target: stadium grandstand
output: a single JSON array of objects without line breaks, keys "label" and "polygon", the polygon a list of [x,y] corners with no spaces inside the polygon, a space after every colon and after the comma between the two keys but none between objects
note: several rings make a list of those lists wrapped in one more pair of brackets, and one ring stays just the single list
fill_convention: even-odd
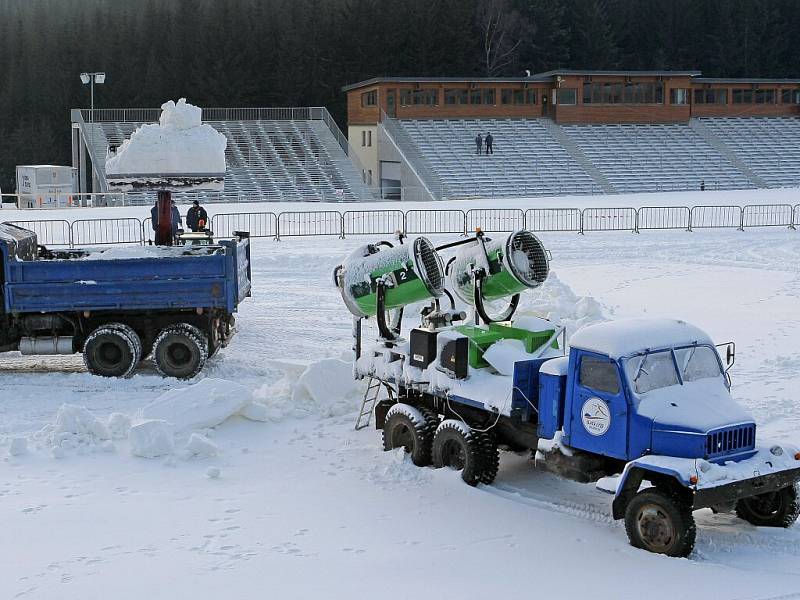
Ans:
[{"label": "stadium grandstand", "polygon": [[[375,78],[343,87],[347,96],[349,140],[374,189],[384,197],[399,198],[398,190],[422,189],[428,198],[519,197],[560,194],[593,194],[681,190],[792,187],[800,185],[800,80],[728,79],[705,78],[697,71],[589,71],[561,70],[514,78]],[[493,154],[477,153],[475,137],[493,135]]]},{"label": "stadium grandstand", "polygon": [[[349,201],[373,199],[373,193],[357,166],[358,157],[353,155],[346,138],[325,108],[203,109],[203,121],[224,135],[227,140],[224,186],[223,190],[195,190],[185,195],[205,201]],[[72,110],[72,129],[73,167],[77,170],[80,192],[106,193],[110,188],[105,171],[106,160],[140,125],[158,122],[161,109],[103,109],[94,111]],[[127,193],[131,202],[150,202],[154,192],[134,192]]]}]

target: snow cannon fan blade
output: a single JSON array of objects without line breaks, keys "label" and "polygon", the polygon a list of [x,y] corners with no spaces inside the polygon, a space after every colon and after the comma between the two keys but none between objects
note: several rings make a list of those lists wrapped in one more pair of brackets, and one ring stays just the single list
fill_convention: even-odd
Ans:
[{"label": "snow cannon fan blade", "polygon": [[[522,291],[539,287],[547,278],[549,273],[549,263],[546,250],[540,240],[531,231],[522,230],[509,234],[506,238],[490,239],[479,237],[473,242],[462,247],[456,254],[448,271],[450,283],[457,296],[465,302],[475,307],[481,319],[486,323],[509,320],[514,313]],[[500,300],[511,296],[510,304],[503,313],[494,317],[487,315],[483,302]]]},{"label": "snow cannon fan blade", "polygon": [[344,303],[353,315],[360,318],[377,317],[381,334],[387,339],[395,339],[397,331],[391,332],[385,325],[385,312],[443,295],[444,275],[442,262],[432,243],[427,238],[419,237],[409,244],[394,246],[388,242],[367,245],[356,249],[334,272],[335,283],[340,290]]}]

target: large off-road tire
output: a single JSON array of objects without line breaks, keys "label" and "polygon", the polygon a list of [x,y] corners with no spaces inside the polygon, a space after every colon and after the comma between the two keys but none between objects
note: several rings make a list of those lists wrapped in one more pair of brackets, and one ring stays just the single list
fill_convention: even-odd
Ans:
[{"label": "large off-road tire", "polygon": [[800,514],[800,494],[796,484],[777,491],[739,500],[736,505],[736,513],[738,517],[756,526],[777,527],[789,527],[794,524]]},{"label": "large off-road tire", "polygon": [[126,378],[132,375],[140,360],[142,349],[140,339],[133,329],[123,324],[117,323],[111,323],[97,328],[88,336],[84,345],[83,357],[86,367],[92,374],[105,377],[113,377]]},{"label": "large off-road tire", "polygon": [[187,323],[182,323],[165,327],[157,336],[153,349],[153,357],[158,371],[162,376],[181,379],[190,379],[194,377],[202,370],[208,357],[208,346],[205,334],[197,328]]},{"label": "large off-road tire", "polygon": [[386,451],[402,447],[411,457],[413,463],[417,466],[427,466],[431,464],[431,451],[434,433],[438,424],[438,415],[424,408],[417,408],[401,402],[392,406],[387,413],[383,430],[383,444]]},{"label": "large off-road tire", "polygon": [[440,424],[435,433],[432,452],[434,466],[438,468],[449,467],[461,472],[462,479],[469,485],[474,486],[479,483],[490,484],[496,476],[499,462],[497,446],[490,434],[479,432],[471,429],[464,422],[452,419],[447,419]]},{"label": "large off-road tire", "polygon": [[687,504],[674,495],[655,488],[650,488],[642,491],[632,498],[625,510],[625,527],[631,545],[652,552],[674,557],[687,557],[694,548],[696,536],[696,527],[691,509]]}]

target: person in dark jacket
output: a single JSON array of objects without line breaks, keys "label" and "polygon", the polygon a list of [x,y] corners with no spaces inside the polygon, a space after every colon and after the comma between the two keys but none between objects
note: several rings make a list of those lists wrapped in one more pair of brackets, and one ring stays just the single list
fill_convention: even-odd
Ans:
[{"label": "person in dark jacket", "polygon": [[486,149],[486,154],[493,154],[493,137],[491,133],[487,131],[487,135],[485,139]]},{"label": "person in dark jacket", "polygon": [[[172,224],[171,222],[173,236],[177,235],[177,231],[182,225],[182,219],[179,211],[173,200],[172,202],[171,210],[172,220]],[[151,219],[154,232],[158,231],[158,202],[151,208]]]},{"label": "person in dark jacket", "polygon": [[483,141],[482,135],[479,133],[475,139],[476,149],[476,154],[480,155],[482,153]]},{"label": "person in dark jacket", "polygon": [[188,211],[186,217],[186,222],[187,226],[193,232],[203,231],[208,228],[208,217],[207,212],[204,208],[200,206],[199,201],[195,200],[192,207]]}]

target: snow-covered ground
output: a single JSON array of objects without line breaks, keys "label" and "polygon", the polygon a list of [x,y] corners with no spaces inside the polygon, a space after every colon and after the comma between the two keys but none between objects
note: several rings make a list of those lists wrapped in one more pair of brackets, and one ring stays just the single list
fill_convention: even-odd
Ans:
[{"label": "snow-covered ground", "polygon": [[[187,384],[162,380],[148,364],[130,380],[110,381],[88,376],[79,357],[49,358],[0,357],[0,598],[113,598],[117,599],[232,598],[359,598],[374,594],[403,598],[555,597],[764,599],[800,597],[800,530],[757,529],[732,517],[698,512],[698,544],[690,559],[665,558],[631,548],[621,524],[610,519],[610,498],[591,486],[567,482],[534,470],[528,458],[505,454],[495,485],[469,488],[452,471],[415,468],[399,454],[381,452],[380,433],[370,429],[353,432],[358,390],[350,381],[348,366],[336,361],[350,349],[351,319],[330,279],[333,267],[363,239],[321,238],[253,241],[254,296],[241,306],[238,337],[208,364],[201,378],[233,381],[266,408],[264,423],[235,416],[202,433],[215,449],[198,455],[186,450],[186,434],[176,433],[174,454],[152,459],[134,457],[126,436],[91,443],[53,434],[62,403],[86,407],[103,425],[113,412],[133,417],[168,391]],[[761,435],[800,442],[800,394],[795,381],[800,368],[800,234],[783,228],[752,230],[541,235],[553,255],[553,282],[523,308],[555,313],[577,328],[589,317],[671,316],[685,319],[705,329],[716,341],[737,341],[733,394],[755,415]],[[726,203],[792,202],[790,193],[748,192],[729,196]],[[662,204],[700,204],[696,193],[669,197]],[[28,451],[11,457],[12,440],[26,438]],[[585,205],[621,205],[595,197]],[[64,451],[52,452],[62,439],[71,440]],[[225,206],[216,212],[236,212],[240,207]],[[487,207],[485,200],[462,207]]]}]

